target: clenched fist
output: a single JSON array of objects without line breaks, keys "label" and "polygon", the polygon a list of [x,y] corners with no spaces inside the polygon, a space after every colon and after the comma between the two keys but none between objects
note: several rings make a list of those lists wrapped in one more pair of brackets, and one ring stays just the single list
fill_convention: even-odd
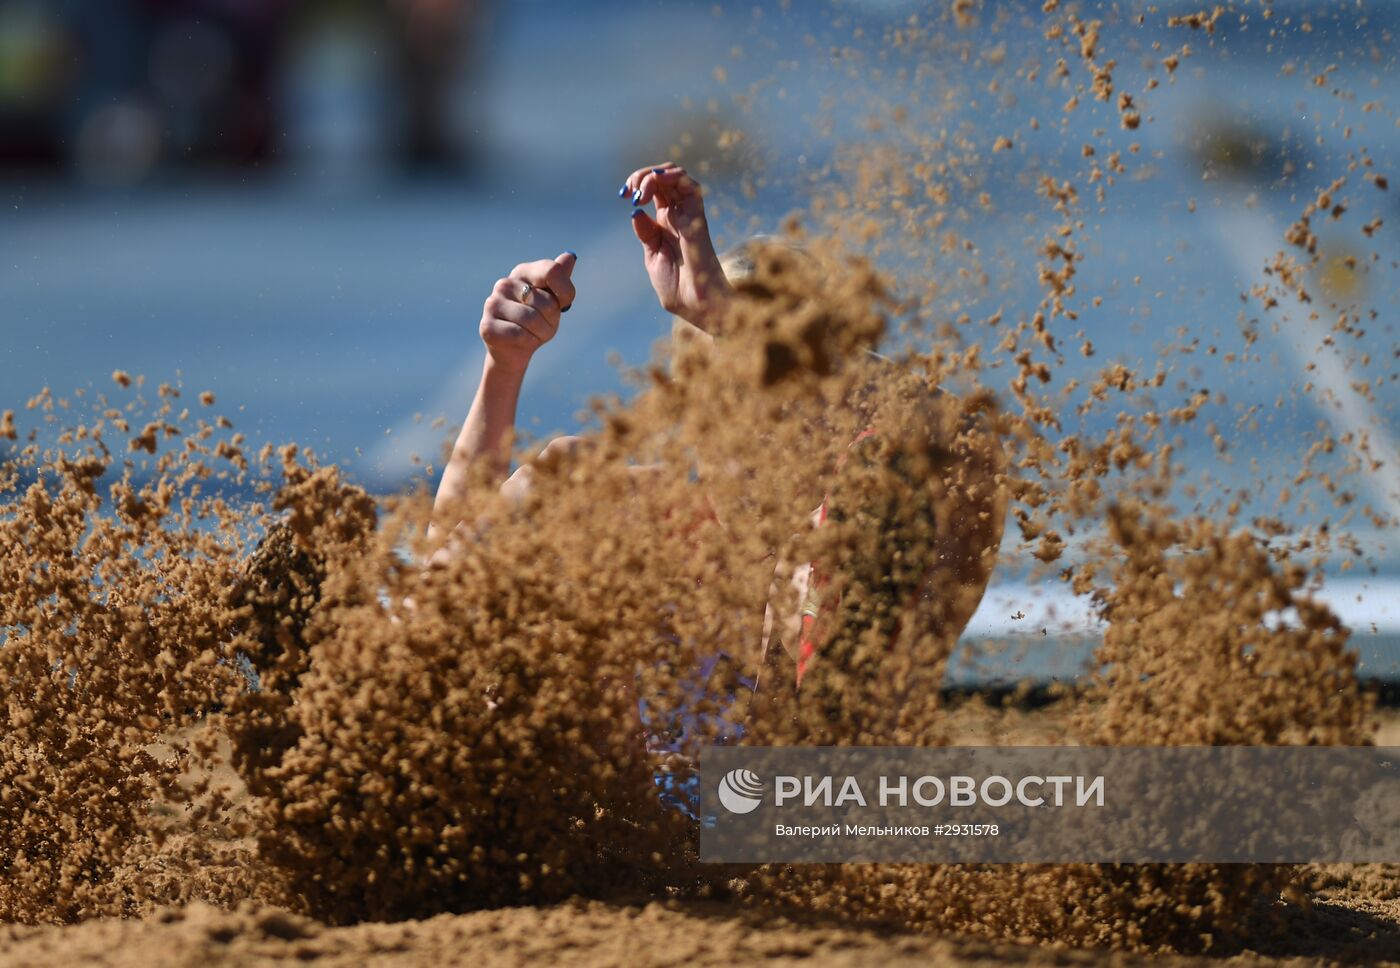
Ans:
[{"label": "clenched fist", "polygon": [[577,257],[573,252],[565,252],[555,259],[519,264],[508,276],[497,281],[485,303],[479,331],[488,353],[496,364],[523,373],[535,351],[552,339],[558,329],[562,313],[571,307],[575,297],[571,276]]}]

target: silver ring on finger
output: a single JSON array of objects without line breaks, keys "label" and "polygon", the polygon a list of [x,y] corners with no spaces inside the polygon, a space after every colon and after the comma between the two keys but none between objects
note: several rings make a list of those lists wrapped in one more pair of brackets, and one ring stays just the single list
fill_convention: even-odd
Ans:
[{"label": "silver ring on finger", "polygon": [[531,294],[534,290],[534,286],[528,282],[524,282],[520,300],[523,303],[529,300]]}]

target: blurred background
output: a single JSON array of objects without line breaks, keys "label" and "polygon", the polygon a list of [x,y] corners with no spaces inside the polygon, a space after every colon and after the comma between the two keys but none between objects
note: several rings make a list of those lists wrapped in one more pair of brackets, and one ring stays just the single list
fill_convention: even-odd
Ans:
[{"label": "blurred background", "polygon": [[[1248,491],[1262,474],[1291,475],[1317,437],[1366,429],[1379,452],[1396,455],[1396,197],[1347,167],[1368,156],[1381,174],[1397,153],[1395,5],[1274,0],[1201,28],[1168,24],[1200,4],[1078,4],[1083,15],[1099,18],[1119,89],[1140,92],[1141,128],[1122,131],[1116,106],[1091,101],[1064,113],[1065,90],[1047,82],[1064,50],[1046,41],[1041,2],[753,2],[501,0],[0,0],[0,384],[10,408],[43,389],[108,388],[114,368],[207,391],[252,439],[302,442],[379,490],[421,479],[465,414],[481,361],[475,326],[491,283],[518,262],[578,251],[578,308],[532,369],[521,411],[524,429],[542,436],[573,429],[593,395],[627,392],[620,365],[645,362],[669,325],[653,302],[618,187],[628,171],[676,154],[705,180],[722,243],[776,228],[840,158],[840,145],[898,137],[870,123],[871,105],[938,102],[948,131],[988,148],[996,135],[1014,135],[1016,151],[983,153],[977,176],[949,182],[960,233],[975,243],[990,274],[963,309],[1015,319],[1033,310],[1043,291],[1035,269],[1047,206],[1034,190],[1039,176],[1083,176],[1082,144],[1118,141],[1129,166],[1103,202],[1089,200],[1079,290],[1103,297],[1077,320],[1098,351],[1091,361],[1070,353],[1058,375],[1086,377],[1113,359],[1149,371],[1164,345],[1202,344],[1188,366],[1172,357],[1174,386],[1223,393],[1218,423],[1232,439],[1224,464],[1206,434],[1185,442],[1182,459],[1208,467],[1220,492]],[[1319,299],[1369,306],[1372,314],[1343,357],[1318,350],[1326,335],[1302,305],[1284,305],[1260,327],[1260,366],[1228,367],[1206,346],[1237,342],[1242,321],[1262,314],[1246,301],[1303,206],[1339,175],[1350,174],[1346,219],[1315,224],[1325,255],[1310,284]],[[1355,630],[1367,671],[1400,679],[1400,558],[1392,532],[1358,516],[1345,525],[1373,568],[1331,563],[1326,594]],[[973,636],[1060,640],[1093,630],[1085,605],[1011,563],[974,621]],[[1352,482],[1358,501],[1400,515],[1400,483],[1394,460]],[[966,667],[960,676],[1073,675],[1083,650],[1006,665]],[[912,15],[941,38],[903,68],[889,39]],[[1338,516],[1336,507],[1299,508],[1296,524]],[[1161,63],[1186,43],[1193,50],[1170,72]]]}]

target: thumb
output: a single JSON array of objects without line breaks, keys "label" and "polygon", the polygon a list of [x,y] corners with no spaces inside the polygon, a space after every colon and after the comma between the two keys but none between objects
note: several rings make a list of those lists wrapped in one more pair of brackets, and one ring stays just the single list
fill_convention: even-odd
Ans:
[{"label": "thumb", "polygon": [[565,270],[570,277],[577,262],[578,258],[577,253],[567,250],[554,259],[555,263]]},{"label": "thumb", "polygon": [[639,208],[634,210],[631,217],[631,224],[638,239],[648,251],[653,251],[659,247],[662,237],[662,231],[652,217],[645,211]]}]

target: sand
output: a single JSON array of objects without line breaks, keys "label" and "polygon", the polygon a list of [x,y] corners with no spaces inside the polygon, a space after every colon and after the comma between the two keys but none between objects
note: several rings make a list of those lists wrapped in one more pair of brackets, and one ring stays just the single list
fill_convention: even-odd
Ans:
[{"label": "sand", "polygon": [[[1037,304],[1004,311],[950,182],[995,201],[983,156],[1028,151],[1025,138],[997,130],[948,135],[939,110],[959,89],[951,51],[970,43],[981,7],[960,1],[943,21],[912,21],[885,38],[890,70],[948,63],[922,100],[864,106],[893,136],[843,146],[807,208],[753,254],[754,269],[716,324],[722,337],[641,369],[635,400],[600,404],[586,446],[537,464],[529,497],[510,502],[478,480],[458,507],[433,509],[422,492],[372,496],[302,447],[248,440],[203,392],[191,412],[183,388],[117,369],[108,388],[41,394],[0,421],[0,630],[0,918],[4,961],[326,959],[664,961],[808,960],[1091,961],[1396,957],[1396,869],[1324,869],[1293,865],[832,866],[723,869],[697,863],[695,825],[656,796],[656,769],[686,770],[698,749],[741,723],[749,744],[943,745],[967,741],[1150,745],[1368,745],[1395,720],[1378,720],[1341,622],[1314,594],[1327,553],[1347,547],[1359,480],[1378,468],[1367,434],[1317,431],[1285,474],[1260,469],[1247,495],[1211,483],[1253,415],[1230,415],[1223,393],[1192,380],[1195,344],[1163,345],[1143,372],[1107,358],[1089,378],[1067,377],[1066,350],[1095,359],[1076,321],[1100,297],[1079,291],[1096,206],[1129,187],[1135,132],[1153,123],[1146,92],[1123,89],[1112,32],[1051,0],[1041,10],[1054,71],[1008,65],[1005,84],[1064,87],[1065,111],[1103,109],[1111,119],[1071,173],[1026,170],[1040,213],[1028,222],[1031,263],[1012,267],[1040,286]],[[1088,597],[1107,626],[1094,675],[1055,713],[955,708],[941,689],[952,648],[996,568],[1024,564]],[[1259,327],[1300,299],[1326,248],[1315,226],[1345,216],[1348,180],[1372,160],[1353,154],[1306,192],[1241,326],[1219,334],[1219,352],[1248,379]],[[796,687],[794,643],[760,651],[764,603],[796,611],[790,577],[805,562],[819,575],[818,644]],[[1367,354],[1351,338],[1366,306],[1300,303],[1339,321],[1317,349],[1342,367]],[[1182,466],[1181,437],[1210,440],[1219,467]],[[1205,13],[1174,25],[1200,43],[1225,23]],[[1320,524],[1294,531],[1291,508],[1322,508]],[[692,670],[720,653],[729,658],[702,684]],[[1342,226],[1369,240],[1378,226],[1354,216]],[[898,343],[894,368],[865,352]],[[1360,509],[1378,529],[1395,526],[1380,510]]]},{"label": "sand", "polygon": [[[607,902],[583,899],[549,906],[512,908],[397,922],[335,927],[281,909],[244,902],[227,911],[202,902],[160,910],[141,920],[96,920],[69,927],[0,927],[0,962],[9,965],[53,966],[80,963],[117,968],[161,968],[194,964],[285,964],[442,966],[491,964],[664,965],[798,964],[830,966],[888,964],[1008,965],[1183,965],[1219,963],[1220,959],[1172,955],[1145,955],[920,935],[891,929],[854,927],[836,918],[795,919],[752,910],[737,902],[638,899]],[[1359,961],[1400,965],[1400,865],[1339,866],[1314,869],[1323,885],[1310,893],[1307,906],[1284,903],[1260,921],[1261,932],[1229,956],[1232,963],[1244,965],[1317,965]],[[1066,710],[1000,709],[974,704],[956,712],[955,740],[963,744],[1056,742],[1064,736]],[[1376,716],[1378,744],[1400,746],[1400,714],[1386,709]],[[236,786],[238,778],[228,771],[221,778]]]},{"label": "sand", "polygon": [[[758,924],[725,907],[654,902],[640,907],[586,902],[541,908],[514,909],[434,918],[427,921],[330,929],[276,912],[242,911],[231,914],[201,905],[142,922],[94,922],[60,932],[8,929],[15,937],[0,950],[8,965],[54,965],[81,962],[97,965],[148,965],[152,968],[196,963],[253,965],[298,963],[412,965],[539,964],[576,965],[724,965],[752,963],[826,965],[913,964],[990,965],[1024,960],[1044,964],[1094,964],[1101,960],[1086,952],[1048,952],[1041,948],[883,935],[834,926],[801,926],[773,919]],[[1114,963],[1146,963],[1148,959],[1116,956]]]}]

